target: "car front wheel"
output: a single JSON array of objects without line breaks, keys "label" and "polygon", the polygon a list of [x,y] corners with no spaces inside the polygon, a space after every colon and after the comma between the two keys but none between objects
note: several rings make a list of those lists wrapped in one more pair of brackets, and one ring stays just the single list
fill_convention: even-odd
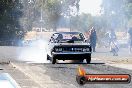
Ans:
[{"label": "car front wheel", "polygon": [[52,57],[51,61],[53,65],[54,64],[56,63],[56,58]]},{"label": "car front wheel", "polygon": [[50,60],[50,57],[47,53],[47,60]]},{"label": "car front wheel", "polygon": [[87,64],[90,64],[91,60],[91,54],[86,60]]}]

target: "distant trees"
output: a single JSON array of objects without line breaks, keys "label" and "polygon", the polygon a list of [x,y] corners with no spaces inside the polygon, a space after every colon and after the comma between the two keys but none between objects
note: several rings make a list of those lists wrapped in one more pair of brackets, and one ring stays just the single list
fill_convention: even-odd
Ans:
[{"label": "distant trees", "polygon": [[22,6],[18,1],[19,0],[0,0],[0,38],[1,40],[5,40],[6,42],[6,40],[21,39],[23,36],[23,31],[20,26],[19,23],[19,19],[22,15],[22,14],[21,10]]},{"label": "distant trees", "polygon": [[[67,23],[66,20],[68,17],[74,14],[78,14],[77,13],[79,10],[79,1],[81,0],[20,0],[22,1],[23,9],[23,14],[24,14],[21,20],[23,20],[20,22],[24,25],[23,27],[28,30],[32,30],[31,29],[33,26],[44,27],[48,29],[54,29],[52,30],[56,31],[56,29],[60,24],[61,26],[61,21],[62,22]],[[66,26],[64,25],[62,25],[62,26]]]},{"label": "distant trees", "polygon": [[2,38],[11,39],[20,39],[25,35],[23,34],[27,31],[33,30],[31,29],[35,26],[42,27],[44,27],[48,29],[52,29],[55,31],[58,26],[67,26],[68,22],[67,23],[68,18],[72,15],[76,15],[78,13],[79,9],[79,1],[81,0],[0,0],[0,36],[1,40]]},{"label": "distant trees", "polygon": [[[47,23],[50,24],[50,28],[51,26],[54,30],[55,32],[56,30],[56,28],[60,25],[61,25],[61,21],[62,22],[65,24],[68,22],[66,22],[68,18],[69,18],[73,15],[77,15],[77,14],[79,10],[79,1],[81,0],[46,0],[45,5],[45,12],[47,15],[47,19],[48,17]],[[64,25],[62,25],[62,26],[66,26]]]},{"label": "distant trees", "polygon": [[113,28],[119,30],[121,30],[128,29],[126,28],[132,26],[132,1],[130,0],[103,0],[102,3],[101,7],[102,7],[101,13],[103,13],[99,16],[93,16],[89,14],[83,14],[85,13],[79,14],[79,4],[80,0],[0,0],[0,39],[4,38],[9,39],[14,39],[18,38],[20,39],[24,36],[24,32],[32,30],[33,27],[36,26],[40,27],[44,27],[49,30],[52,29],[55,31],[56,31],[57,27],[69,27],[72,31],[73,29],[78,30],[84,32],[88,31],[92,26],[95,26],[98,31],[103,32],[107,31],[109,29]]},{"label": "distant trees", "polygon": [[102,7],[102,11],[104,19],[106,19],[107,24],[107,28],[115,28],[121,31],[122,30],[127,29],[127,27],[130,27],[132,23],[131,24],[132,20],[131,22],[132,16],[132,1],[130,0],[103,0]]},{"label": "distant trees", "polygon": [[82,13],[82,14],[76,16],[72,16],[71,18],[71,22],[70,26],[71,24],[71,29],[78,30],[79,31],[86,32],[93,26],[94,22],[93,17],[89,14]]}]

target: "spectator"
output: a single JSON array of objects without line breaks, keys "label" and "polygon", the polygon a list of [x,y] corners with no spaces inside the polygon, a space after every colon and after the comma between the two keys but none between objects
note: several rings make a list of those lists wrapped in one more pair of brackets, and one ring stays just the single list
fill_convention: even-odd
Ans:
[{"label": "spectator", "polygon": [[79,39],[75,36],[73,36],[72,39],[73,40],[75,41]]},{"label": "spectator", "polygon": [[110,45],[111,47],[111,51],[113,54],[113,56],[118,56],[119,46],[118,48],[117,41],[116,40],[112,40]]},{"label": "spectator", "polygon": [[96,52],[95,48],[96,46],[96,42],[97,38],[96,31],[94,28],[93,26],[90,32],[90,42],[93,52]]},{"label": "spectator", "polygon": [[132,28],[130,28],[128,32],[129,36],[129,50],[131,54],[132,42]]},{"label": "spectator", "polygon": [[111,47],[112,49],[111,43],[116,40],[116,35],[114,30],[112,28],[109,33],[109,41],[110,47],[110,51],[112,51],[112,50]]},{"label": "spectator", "polygon": [[89,31],[85,33],[86,38],[86,42],[88,42],[89,44],[90,40],[90,36],[91,30],[89,30]]}]

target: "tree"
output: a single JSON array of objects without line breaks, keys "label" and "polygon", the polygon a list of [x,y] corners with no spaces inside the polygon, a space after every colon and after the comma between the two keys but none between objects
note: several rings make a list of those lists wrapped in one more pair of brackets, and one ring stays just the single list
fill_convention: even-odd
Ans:
[{"label": "tree", "polygon": [[117,29],[121,29],[119,30],[123,29],[123,30],[130,26],[132,17],[132,9],[131,11],[132,7],[132,1],[130,0],[103,0],[102,7],[102,11],[104,15],[104,19],[107,19],[107,25],[111,25],[107,28],[114,27]]},{"label": "tree", "polygon": [[[68,17],[74,14],[78,14],[79,8],[79,1],[81,0],[21,0],[21,2],[23,6],[23,14],[24,14],[22,18],[21,19],[21,24],[23,25],[24,29],[29,31],[32,30],[33,25],[34,26],[42,26],[49,29],[54,29],[55,32],[57,28],[57,27],[62,24],[61,23],[62,19],[64,23],[68,23],[66,22]],[[44,19],[43,20],[43,21],[40,20]],[[42,25],[39,24],[44,24]]]},{"label": "tree", "polygon": [[[65,18],[68,19],[66,18],[70,18],[70,16],[74,14],[74,15],[78,13],[79,9],[79,1],[81,0],[47,0],[45,3],[45,5],[44,10],[46,14],[49,14],[47,16],[48,20],[47,24],[48,22],[54,30],[55,32],[56,30],[56,29],[58,26],[60,22],[60,20],[62,20],[63,18],[63,22],[66,23],[64,19]],[[76,11],[73,10],[73,8],[76,8]]]},{"label": "tree", "polygon": [[22,7],[22,6],[19,2],[18,0],[0,0],[0,12],[1,10],[0,15],[0,28],[1,26],[0,31],[0,39],[3,40],[3,39],[6,40],[21,39],[23,36],[23,30],[21,30],[21,26],[19,24],[19,19],[22,15],[22,12],[20,11]]},{"label": "tree", "polygon": [[92,25],[93,27],[93,17],[89,14],[82,13],[81,15],[76,16],[72,16],[71,19],[71,28],[74,30],[82,31],[83,32],[87,32],[91,27]]},{"label": "tree", "polygon": [[114,28],[119,28],[123,26],[121,25],[125,26],[125,24],[126,24],[124,20],[126,19],[125,16],[125,7],[124,9],[125,5],[125,1],[123,0],[103,0],[102,7],[102,11],[104,15],[103,15],[105,20],[106,19],[107,19],[106,23],[107,21],[107,27],[108,29],[112,28],[116,29]]}]

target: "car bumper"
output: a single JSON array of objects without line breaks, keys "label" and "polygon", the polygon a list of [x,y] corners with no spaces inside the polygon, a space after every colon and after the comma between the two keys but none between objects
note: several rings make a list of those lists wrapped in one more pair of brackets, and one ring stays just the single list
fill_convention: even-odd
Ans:
[{"label": "car bumper", "polygon": [[67,52],[63,53],[59,53],[53,52],[52,55],[53,57],[61,60],[78,60],[91,58],[91,52],[74,52],[68,53],[70,52],[66,53]]}]

